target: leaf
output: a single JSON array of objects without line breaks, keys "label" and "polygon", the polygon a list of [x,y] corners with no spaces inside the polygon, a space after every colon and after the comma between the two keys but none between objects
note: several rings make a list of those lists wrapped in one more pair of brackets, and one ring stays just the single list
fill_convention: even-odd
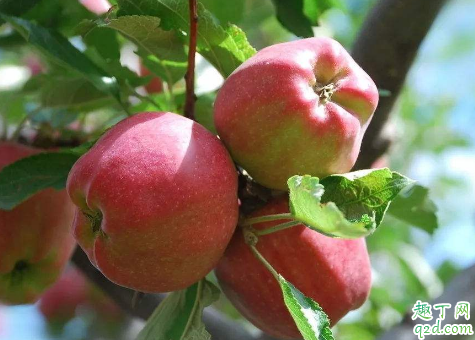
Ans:
[{"label": "leaf", "polygon": [[244,15],[245,5],[245,0],[238,0],[228,1],[224,7],[222,0],[199,0],[205,7],[209,11],[217,18],[222,26],[228,23],[232,23],[236,24],[242,19]]},{"label": "leaf", "polygon": [[28,21],[18,18],[6,16],[0,13],[0,17],[9,22],[28,42],[36,47],[43,53],[55,61],[60,65],[68,68],[83,76],[87,79],[98,89],[113,96],[121,105],[119,88],[115,78],[109,76],[72,45],[66,38],[55,32],[34,24]]},{"label": "leaf", "polygon": [[352,222],[347,220],[344,215],[338,208],[335,203],[331,202],[324,204],[321,201],[324,191],[324,187],[319,183],[319,179],[311,176],[294,176],[288,180],[288,184],[290,191],[290,211],[295,219],[303,223],[311,229],[332,237],[355,238],[366,236],[372,233],[376,227],[374,217],[366,215],[362,216],[361,220]]},{"label": "leaf", "polygon": [[39,85],[40,97],[40,102],[42,107],[51,108],[65,108],[74,109],[80,111],[88,111],[106,106],[112,106],[112,99],[106,94],[98,90],[89,82],[83,78],[72,78],[50,75],[41,75],[34,80]]},{"label": "leaf", "polygon": [[379,226],[390,203],[399,193],[400,191],[414,183],[414,181],[396,172],[393,172],[387,168],[382,169],[364,170],[349,173],[340,175],[332,175],[325,178],[321,181],[325,188],[325,193],[322,198],[322,202],[334,202],[349,220],[357,220],[364,214],[371,215],[374,211],[376,225]]},{"label": "leaf", "polygon": [[[199,19],[197,41],[197,50],[202,55],[225,77],[229,76],[239,65],[250,57],[256,53],[255,49],[249,44],[243,31],[236,26],[232,25],[221,26],[217,24],[211,13],[206,10],[200,2],[198,8],[198,13]],[[131,0],[118,0],[119,8],[118,16],[131,15],[149,15],[157,17],[161,19],[160,26],[164,31],[174,30],[180,34],[186,42],[189,40],[184,38],[189,33],[189,13],[187,0],[145,0],[138,2]]]},{"label": "leaf", "polygon": [[330,322],[328,317],[319,305],[312,299],[304,295],[294,286],[280,275],[279,274],[278,279],[282,291],[285,304],[296,324],[300,332],[305,340],[334,340],[334,338],[330,328]]},{"label": "leaf", "polygon": [[18,16],[23,14],[27,12],[36,5],[36,4],[40,2],[40,0],[0,0],[0,12],[10,15]]},{"label": "leaf", "polygon": [[85,19],[92,19],[96,17],[96,15],[86,9],[79,1],[63,0],[42,0],[23,17],[24,19],[32,21],[40,26],[47,27],[52,30],[59,32],[66,37],[70,37],[75,35],[75,29],[79,22]]},{"label": "leaf", "polygon": [[393,198],[404,188],[414,182],[405,177],[388,169],[376,169],[359,171],[346,174],[329,176],[320,181],[317,177],[305,176],[294,176],[288,180],[288,184],[290,191],[290,211],[295,219],[303,223],[312,229],[329,236],[347,238],[356,238],[366,236],[372,233],[380,224],[387,208]]},{"label": "leaf", "polygon": [[212,92],[208,93],[202,95],[198,97],[197,101],[195,103],[195,120],[206,128],[211,132],[217,136],[217,131],[214,124],[213,108],[213,104],[216,97],[216,92]]},{"label": "leaf", "polygon": [[279,22],[286,28],[291,32],[297,36],[306,38],[314,36],[312,28],[312,23],[309,19],[304,13],[304,0],[272,0],[276,8],[276,15]]},{"label": "leaf", "polygon": [[64,189],[68,174],[73,165],[80,156],[79,152],[71,151],[61,151],[59,152],[45,152],[21,159],[11,164],[4,167],[0,172],[0,209],[5,210],[10,210],[30,197],[40,191],[47,188]]},{"label": "leaf", "polygon": [[134,15],[132,16],[123,16],[98,26],[115,30],[136,44],[142,52],[138,54],[145,58],[150,55],[155,56],[155,61],[159,66],[161,71],[160,75],[163,79],[172,84],[181,79],[185,75],[187,66],[187,55],[185,52],[184,45],[175,32],[169,31],[165,31],[160,28],[160,19],[152,16],[140,16]]},{"label": "leaf", "polygon": [[429,198],[429,189],[419,185],[413,185],[399,194],[393,201],[388,210],[388,214],[400,220],[424,230],[431,234],[438,228],[437,209],[436,204]]},{"label": "leaf", "polygon": [[341,0],[272,0],[273,3],[276,9],[277,18],[280,23],[291,32],[297,36],[306,38],[314,36],[312,26],[317,26],[319,17],[326,11],[334,7],[344,9]]},{"label": "leaf", "polygon": [[208,306],[219,298],[219,289],[207,280],[204,279],[184,290],[173,292],[168,295],[161,303],[154,312],[143,329],[139,334],[136,340],[210,340],[211,336],[205,329],[202,319],[202,315],[204,308]]}]

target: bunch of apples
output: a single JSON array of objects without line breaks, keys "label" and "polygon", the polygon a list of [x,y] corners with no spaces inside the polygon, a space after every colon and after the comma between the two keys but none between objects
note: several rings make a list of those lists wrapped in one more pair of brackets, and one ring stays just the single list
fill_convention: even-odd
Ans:
[{"label": "bunch of apples", "polygon": [[[378,103],[378,92],[372,79],[355,62],[340,44],[329,38],[310,38],[269,46],[245,62],[228,77],[219,92],[214,105],[214,121],[219,137],[214,135],[201,125],[174,112],[141,112],[118,123],[104,134],[95,145],[74,164],[67,181],[67,193],[75,206],[72,234],[87,254],[92,264],[114,283],[143,292],[169,292],[185,288],[205,277],[213,269],[224,292],[241,313],[255,325],[271,335],[291,339],[301,337],[282,299],[278,284],[264,266],[253,256],[238,226],[241,204],[238,196],[238,164],[254,181],[274,191],[275,196],[263,207],[252,213],[254,217],[288,212],[287,179],[295,174],[321,177],[350,171],[359,153],[362,138]],[[260,237],[256,247],[274,268],[301,291],[319,303],[334,324],[352,309],[358,308],[367,298],[371,284],[371,269],[364,239],[355,240],[332,239],[302,225]],[[19,207],[9,212],[0,212],[0,239],[9,239],[7,251],[0,245],[0,301],[17,302],[33,301],[36,293],[55,280],[72,248],[69,232],[70,202],[62,197],[65,193],[50,191],[38,194],[42,199],[34,197],[30,207]],[[52,233],[50,246],[36,249],[43,226],[32,232],[39,216],[15,210],[19,208],[51,214],[47,222],[48,230],[64,231],[63,243],[53,245],[59,232]],[[13,277],[19,277],[24,286],[26,279],[43,260],[54,275],[41,274],[49,278],[35,287],[12,286]],[[15,157],[0,154],[4,165],[32,152],[16,145]],[[255,226],[256,229],[269,228],[278,223],[269,221]],[[26,236],[17,242],[16,235],[23,227]]]}]

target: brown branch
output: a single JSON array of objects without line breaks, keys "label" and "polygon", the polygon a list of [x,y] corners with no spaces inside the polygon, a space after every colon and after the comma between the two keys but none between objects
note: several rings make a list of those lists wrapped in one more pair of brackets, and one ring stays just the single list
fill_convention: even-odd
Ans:
[{"label": "brown branch", "polygon": [[[152,314],[155,309],[163,299],[164,294],[147,294],[139,299],[134,299],[135,291],[116,285],[103,276],[101,272],[94,267],[90,262],[86,254],[82,250],[78,247],[73,255],[72,262],[86,275],[89,280],[93,282],[109,296],[124,310],[132,316],[145,320]],[[212,308],[207,308],[204,312],[203,319],[207,330],[212,336],[213,340],[253,340],[254,338],[237,323],[228,319]]]},{"label": "brown branch", "polygon": [[389,137],[383,135],[382,131],[388,119],[405,81],[406,77],[421,44],[446,0],[382,0],[377,3],[368,16],[354,44],[352,55],[359,64],[372,78],[379,89],[391,91],[389,96],[382,96],[372,121],[364,137],[360,155],[353,170],[369,168],[373,162],[387,151],[391,142]]},{"label": "brown branch", "polygon": [[197,0],[189,0],[190,23],[189,42],[188,61],[187,72],[185,77],[186,83],[186,99],[184,112],[186,117],[194,120],[194,109],[196,98],[194,90],[195,76],[195,61],[197,38],[198,12],[197,14]]}]

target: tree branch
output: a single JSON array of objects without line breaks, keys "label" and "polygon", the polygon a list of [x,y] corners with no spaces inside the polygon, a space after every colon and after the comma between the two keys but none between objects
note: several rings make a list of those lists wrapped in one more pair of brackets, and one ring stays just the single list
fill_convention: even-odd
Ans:
[{"label": "tree branch", "polygon": [[[450,310],[446,310],[445,315],[445,319],[442,325],[449,324],[471,324],[475,329],[475,318],[472,316],[468,321],[463,317],[456,319],[454,317],[454,308],[458,301],[465,301],[469,302],[471,306],[475,306],[475,264],[463,271],[454,278],[445,289],[441,296],[431,302],[431,304],[444,303],[451,303],[452,307]],[[416,340],[417,336],[413,334],[413,329],[416,324],[433,324],[438,316],[438,311],[432,310],[434,317],[432,321],[426,322],[419,319],[412,320],[412,312],[407,314],[401,323],[379,337],[378,340]],[[430,339],[447,339],[448,335],[430,335]],[[458,335],[456,339],[469,339],[473,335]]]},{"label": "tree branch", "polygon": [[447,1],[443,0],[382,0],[377,3],[368,16],[354,44],[352,55],[356,62],[373,78],[379,90],[388,90],[391,94],[387,96],[381,96],[379,104],[372,121],[364,137],[360,155],[353,170],[369,168],[373,162],[387,151],[391,142],[389,138],[381,134],[403,86],[407,74],[414,60],[420,46],[440,10]]},{"label": "tree branch", "polygon": [[197,0],[189,0],[190,23],[189,42],[188,61],[187,72],[185,77],[186,83],[186,99],[184,112],[186,117],[194,120],[194,107],[196,98],[194,90],[195,82],[195,78],[194,74],[195,70],[195,61],[197,38],[198,12],[197,14]]},{"label": "tree branch", "polygon": [[[145,320],[152,314],[155,309],[164,298],[164,294],[147,294],[140,299],[134,304],[134,297],[135,291],[116,285],[103,276],[101,272],[94,267],[90,262],[86,254],[78,246],[72,257],[72,262],[86,275],[89,280],[93,282],[117,303],[122,309],[126,311],[132,316]],[[245,330],[239,324],[228,319],[212,308],[205,308],[203,316],[203,320],[209,333],[212,335],[213,340],[253,340],[254,338]]]}]

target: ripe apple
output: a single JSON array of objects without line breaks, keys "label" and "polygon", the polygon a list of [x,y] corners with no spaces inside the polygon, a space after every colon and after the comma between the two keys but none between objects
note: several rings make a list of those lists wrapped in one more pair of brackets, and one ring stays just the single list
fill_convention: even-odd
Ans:
[{"label": "ripe apple", "polygon": [[87,304],[88,291],[87,282],[83,275],[76,270],[70,269],[65,271],[61,277],[42,295],[38,306],[41,313],[49,322],[58,323],[65,323],[76,316],[76,310],[79,306]]},{"label": "ripe apple", "polygon": [[[333,325],[351,310],[360,307],[367,298],[371,284],[371,271],[369,259],[364,239],[345,240],[327,237],[302,225],[259,237],[257,248],[278,272],[304,294],[317,302],[328,315]],[[297,339],[301,336],[283,301],[283,296],[278,283],[269,271],[254,256],[245,242],[241,231],[237,230],[226,251],[215,270],[218,281],[224,293],[239,311],[258,328],[273,336],[288,339]],[[288,200],[285,196],[273,200],[252,215],[254,217],[288,212]],[[254,229],[265,229],[286,221],[275,221],[254,225]]]},{"label": "ripe apple", "polygon": [[79,0],[81,4],[83,4],[89,11],[94,13],[98,15],[100,15],[108,12],[111,7],[111,4],[107,1],[109,0]]},{"label": "ripe apple", "polygon": [[58,324],[64,324],[76,316],[78,309],[95,311],[97,315],[101,320],[110,321],[122,321],[124,316],[120,308],[107,296],[89,282],[81,272],[74,268],[69,268],[63,274],[58,281],[45,292],[41,297],[38,307],[40,311],[49,323]]},{"label": "ripe apple", "polygon": [[78,206],[73,225],[75,237],[94,265],[110,280],[120,285],[144,292],[166,292],[185,288],[202,278],[216,265],[231,237],[236,226],[238,217],[237,174],[233,163],[226,149],[218,139],[198,123],[173,113],[149,112],[135,115],[121,122],[108,131],[89,152],[82,156],[73,167],[68,178],[67,188],[72,201]]},{"label": "ripe apple", "polygon": [[[36,194],[10,211],[0,210],[0,302],[7,304],[20,304],[31,303],[37,300],[41,293],[58,278],[69,258],[74,247],[75,243],[71,233],[71,224],[74,213],[74,207],[69,200],[65,190],[59,191],[47,189]],[[40,150],[8,142],[0,142],[0,169],[20,159],[40,152]]]},{"label": "ripe apple", "polygon": [[[145,90],[146,88],[147,93],[151,94],[162,93],[163,91],[163,84],[162,80],[158,77],[157,76],[153,76],[149,83],[145,85]],[[144,65],[140,64],[140,76],[145,77],[151,75],[151,73]]]},{"label": "ripe apple", "polygon": [[219,136],[228,148],[234,160],[239,164],[259,183],[270,188],[287,190],[287,179],[294,175],[313,175],[321,178],[331,174],[348,172],[353,167],[359,152],[362,138],[378,103],[378,91],[373,81],[356,63],[339,43],[329,38],[310,38],[275,45],[265,48],[246,61],[229,76],[218,93],[214,107],[214,119]]}]

